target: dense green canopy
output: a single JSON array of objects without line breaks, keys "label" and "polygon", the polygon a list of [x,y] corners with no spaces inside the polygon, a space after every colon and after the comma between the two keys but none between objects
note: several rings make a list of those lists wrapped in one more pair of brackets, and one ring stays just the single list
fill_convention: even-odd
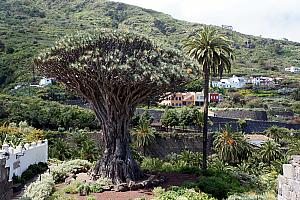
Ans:
[{"label": "dense green canopy", "polygon": [[82,86],[85,88],[89,81],[95,81],[101,85],[101,88],[106,87],[122,87],[123,85],[135,87],[138,84],[147,87],[161,87],[170,89],[177,84],[183,83],[188,80],[188,76],[187,72],[191,72],[192,67],[191,63],[185,63],[185,58],[177,52],[173,50],[165,50],[161,49],[155,45],[149,40],[142,36],[127,32],[102,30],[95,34],[84,34],[80,33],[74,36],[66,37],[47,52],[40,55],[35,61],[38,69],[48,76],[56,78],[66,84],[71,88],[77,87],[77,82],[74,78],[89,78]]}]

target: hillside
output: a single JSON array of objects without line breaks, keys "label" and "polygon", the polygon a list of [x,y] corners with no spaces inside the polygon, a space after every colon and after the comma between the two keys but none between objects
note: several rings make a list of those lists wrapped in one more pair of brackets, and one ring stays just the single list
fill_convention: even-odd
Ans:
[{"label": "hillside", "polygon": [[[92,30],[103,27],[115,28],[119,28],[141,32],[154,40],[159,44],[181,49],[180,41],[193,31],[198,29],[204,25],[177,20],[166,14],[121,3],[111,2],[104,0],[0,0],[0,84],[2,88],[7,88],[21,82],[29,82],[32,77],[32,68],[31,64],[32,58],[36,55],[43,49],[52,45],[58,39],[66,34],[70,34],[80,30]],[[245,75],[264,74],[271,74],[275,75],[282,74],[284,67],[291,66],[300,66],[300,43],[292,42],[284,40],[279,40],[269,39],[242,34],[234,31],[219,29],[224,32],[234,41],[235,52],[237,58],[234,65],[232,73]],[[294,78],[300,78],[297,74]]]}]

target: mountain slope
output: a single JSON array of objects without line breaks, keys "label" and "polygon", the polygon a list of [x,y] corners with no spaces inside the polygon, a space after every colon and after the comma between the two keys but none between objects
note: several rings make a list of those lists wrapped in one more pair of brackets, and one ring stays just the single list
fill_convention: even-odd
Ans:
[{"label": "mountain slope", "polygon": [[[4,88],[19,82],[27,82],[31,80],[32,67],[31,64],[32,58],[38,54],[42,49],[52,46],[55,41],[66,34],[71,34],[79,30],[94,30],[101,27],[112,28],[120,28],[140,32],[151,38],[159,44],[180,49],[182,39],[186,37],[195,30],[199,29],[203,25],[177,20],[168,15],[151,10],[141,8],[121,3],[111,2],[104,0],[0,0],[0,85]],[[233,73],[249,75],[258,74],[271,74],[275,75],[282,74],[284,67],[291,66],[300,66],[300,44],[298,43],[281,40],[275,40],[241,34],[237,32],[219,28],[221,32],[225,32],[234,42],[235,52],[237,58],[233,68]]]}]

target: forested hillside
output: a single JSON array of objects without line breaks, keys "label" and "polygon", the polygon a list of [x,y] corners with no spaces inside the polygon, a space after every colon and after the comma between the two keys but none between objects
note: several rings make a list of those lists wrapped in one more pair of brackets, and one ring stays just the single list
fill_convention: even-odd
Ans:
[{"label": "forested hillside", "polygon": [[[77,31],[94,30],[98,28],[117,28],[140,32],[153,39],[159,44],[181,49],[181,40],[204,25],[177,20],[166,14],[121,3],[112,2],[103,0],[0,0],[0,84],[2,88],[9,88],[18,83],[31,81],[33,69],[31,64],[32,58],[38,54],[43,49],[47,47],[51,47],[53,43],[64,35],[73,33]],[[233,41],[233,45],[235,48],[236,59],[233,69],[233,73],[246,75],[269,74],[277,75],[282,73],[284,67],[293,66],[300,66],[300,43],[292,42],[285,40],[279,40],[269,39],[247,35],[232,31],[219,28],[221,31],[226,33]]]}]

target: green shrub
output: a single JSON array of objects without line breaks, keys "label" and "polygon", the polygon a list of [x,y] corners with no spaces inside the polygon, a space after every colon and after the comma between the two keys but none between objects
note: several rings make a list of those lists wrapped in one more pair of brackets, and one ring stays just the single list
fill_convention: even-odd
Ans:
[{"label": "green shrub", "polygon": [[96,200],[96,197],[91,195],[87,197],[87,200]]},{"label": "green shrub", "polygon": [[47,174],[43,174],[42,176],[41,174],[41,180],[37,181],[32,183],[25,189],[23,197],[27,197],[32,199],[33,200],[41,200],[48,199],[53,191],[55,186],[54,181],[52,176]]},{"label": "green shrub", "polygon": [[154,200],[216,200],[216,199],[206,194],[201,192],[197,192],[193,189],[189,189],[176,187],[174,187],[167,191],[161,188],[156,188],[153,190],[154,194]]},{"label": "green shrub", "polygon": [[91,192],[95,193],[99,193],[103,192],[103,189],[101,185],[96,183],[94,185],[93,183],[90,187]]},{"label": "green shrub", "polygon": [[141,169],[142,169],[146,171],[158,171],[161,167],[163,165],[163,161],[157,158],[146,158],[142,161],[141,165]]},{"label": "green shrub", "polygon": [[91,193],[90,185],[88,184],[81,184],[77,187],[77,191],[80,195],[81,196],[85,196],[89,195],[90,191]]},{"label": "green shrub", "polygon": [[277,198],[275,193],[273,193],[267,192],[269,193],[259,194],[254,193],[244,194],[236,194],[229,196],[227,200],[276,200]]},{"label": "green shrub", "polygon": [[215,171],[207,170],[206,172],[201,175],[199,179],[195,184],[190,184],[192,183],[185,184],[185,187],[192,188],[197,188],[206,193],[209,194],[218,199],[222,199],[228,197],[228,195],[239,192],[243,192],[249,189],[247,188],[242,186],[239,181],[236,177],[228,173]]},{"label": "green shrub", "polygon": [[67,173],[71,172],[75,169],[79,169],[83,171],[86,171],[92,167],[92,164],[89,162],[85,160],[81,160],[77,159],[76,160],[68,161],[58,165],[59,166],[55,166],[51,171],[51,175],[52,175],[54,180],[56,183],[61,182],[65,180],[67,176]]},{"label": "green shrub", "polygon": [[66,193],[71,194],[75,194],[77,193],[77,189],[81,184],[80,182],[76,181],[72,181],[70,184],[63,188],[63,191]]}]

